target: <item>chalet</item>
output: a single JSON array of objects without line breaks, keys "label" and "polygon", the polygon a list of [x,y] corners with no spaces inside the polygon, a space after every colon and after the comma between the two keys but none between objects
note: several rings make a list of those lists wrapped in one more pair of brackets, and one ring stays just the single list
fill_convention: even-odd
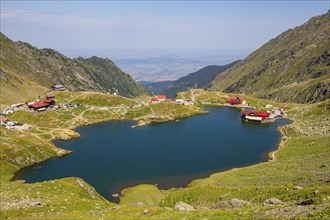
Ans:
[{"label": "chalet", "polygon": [[37,112],[43,111],[52,106],[55,105],[55,101],[53,100],[46,99],[48,100],[40,101],[36,102],[32,104],[29,104],[28,107],[30,110],[39,111]]},{"label": "chalet", "polygon": [[243,120],[250,121],[261,122],[266,120],[270,115],[270,114],[271,113],[267,112],[252,110],[245,110],[247,109],[243,110],[242,117]]},{"label": "chalet", "polygon": [[158,95],[157,98],[159,101],[166,101],[166,96],[164,95]]},{"label": "chalet", "polygon": [[62,91],[66,89],[64,86],[59,84],[60,85],[55,85],[51,86],[51,89],[54,91]]},{"label": "chalet", "polygon": [[166,97],[165,102],[172,102],[172,99],[171,98],[167,98]]},{"label": "chalet", "polygon": [[155,97],[152,97],[151,99],[151,103],[157,103],[166,101],[170,101],[168,100],[173,101],[171,99],[167,99],[165,95],[159,95]]},{"label": "chalet", "polygon": [[0,125],[6,125],[9,121],[10,123],[10,119],[6,117],[2,116],[0,116]]},{"label": "chalet", "polygon": [[229,97],[226,102],[232,105],[237,105],[244,104],[246,103],[243,96],[238,96],[240,97]]}]

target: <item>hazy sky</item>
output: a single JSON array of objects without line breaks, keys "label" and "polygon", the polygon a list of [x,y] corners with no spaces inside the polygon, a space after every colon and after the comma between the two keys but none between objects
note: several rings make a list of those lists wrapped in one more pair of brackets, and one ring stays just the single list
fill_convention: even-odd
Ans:
[{"label": "hazy sky", "polygon": [[1,32],[14,40],[22,40],[41,48],[52,48],[60,51],[81,50],[88,50],[137,49],[229,49],[254,50],[286,30],[302,24],[314,16],[326,13],[329,8],[329,1],[265,1],[144,1],[11,1],[1,0]]}]

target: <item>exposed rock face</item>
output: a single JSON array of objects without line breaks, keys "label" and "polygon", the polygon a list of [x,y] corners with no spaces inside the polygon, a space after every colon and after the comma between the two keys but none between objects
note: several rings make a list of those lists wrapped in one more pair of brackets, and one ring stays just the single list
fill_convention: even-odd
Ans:
[{"label": "exposed rock face", "polygon": [[190,212],[188,211],[193,211],[195,210],[193,206],[192,208],[192,206],[181,201],[179,203],[178,201],[175,205],[175,209],[181,211],[185,211]]}]

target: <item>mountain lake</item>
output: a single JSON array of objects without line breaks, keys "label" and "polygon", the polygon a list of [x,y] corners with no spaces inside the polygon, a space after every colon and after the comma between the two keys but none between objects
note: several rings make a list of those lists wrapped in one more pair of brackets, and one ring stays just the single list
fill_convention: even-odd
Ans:
[{"label": "mountain lake", "polygon": [[167,189],[173,187],[186,187],[188,183],[195,179],[207,177],[213,173],[230,169],[236,167],[242,167],[262,162],[267,161],[269,152],[276,149],[280,140],[280,133],[276,130],[279,125],[289,124],[290,120],[282,119],[270,124],[258,124],[241,122],[241,109],[222,107],[206,108],[209,114],[190,117],[182,120],[144,126],[136,128],[131,128],[135,121],[113,121],[100,123],[77,128],[76,130],[82,137],[66,141],[55,140],[54,142],[58,147],[74,151],[63,158],[53,158],[38,164],[24,168],[17,172],[13,180],[24,180],[29,183],[68,177],[80,177],[91,185],[103,196],[113,202],[118,202],[118,198],[113,198],[112,194],[116,193],[120,194],[120,190],[143,183],[156,184],[161,189]]}]

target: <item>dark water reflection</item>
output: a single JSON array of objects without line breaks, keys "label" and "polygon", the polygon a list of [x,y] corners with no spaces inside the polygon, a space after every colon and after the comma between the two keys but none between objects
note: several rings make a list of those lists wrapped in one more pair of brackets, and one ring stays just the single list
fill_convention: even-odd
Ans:
[{"label": "dark water reflection", "polygon": [[245,166],[267,160],[267,153],[276,148],[281,135],[276,131],[277,126],[288,123],[288,120],[280,120],[270,124],[257,124],[243,123],[240,119],[241,111],[233,108],[208,108],[210,114],[191,117],[177,122],[171,122],[153,125],[132,129],[133,121],[115,121],[96,124],[76,129],[81,134],[81,138],[68,141],[54,141],[57,146],[74,151],[73,153],[63,158],[53,158],[43,163],[22,169],[16,174],[15,179],[23,179],[29,182],[35,182],[74,176],[82,178],[94,187],[102,195],[108,199],[114,201],[111,195],[126,187],[144,183],[158,184],[159,188],[164,189],[175,187],[184,187],[194,179],[208,176],[214,172],[232,168]]}]

